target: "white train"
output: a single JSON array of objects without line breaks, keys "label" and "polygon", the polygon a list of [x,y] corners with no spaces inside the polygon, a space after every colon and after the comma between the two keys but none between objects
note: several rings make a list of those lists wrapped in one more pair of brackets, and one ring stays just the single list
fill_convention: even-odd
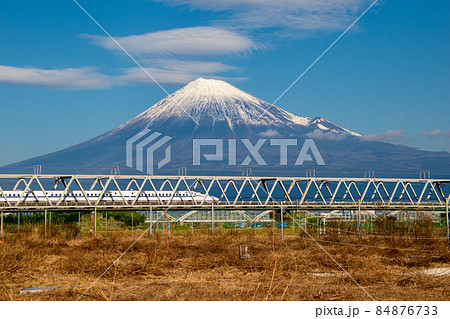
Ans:
[{"label": "white train", "polygon": [[189,191],[179,191],[175,192],[171,191],[144,191],[140,192],[131,190],[125,191],[110,191],[106,192],[102,195],[102,191],[85,191],[85,195],[80,191],[71,191],[64,195],[64,191],[55,191],[32,191],[28,192],[20,191],[8,191],[0,192],[0,203],[8,201],[10,203],[24,202],[27,203],[46,203],[49,201],[53,203],[61,201],[75,203],[86,203],[86,197],[91,202],[97,202],[101,197],[100,202],[113,203],[133,202],[137,198],[137,203],[157,203],[161,202],[180,203],[199,203],[203,202],[212,203],[220,201],[217,197],[206,195],[199,192]]}]

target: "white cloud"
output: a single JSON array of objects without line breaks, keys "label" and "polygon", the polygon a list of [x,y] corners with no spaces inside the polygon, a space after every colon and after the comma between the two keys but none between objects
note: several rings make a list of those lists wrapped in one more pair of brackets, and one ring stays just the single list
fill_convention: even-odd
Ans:
[{"label": "white cloud", "polygon": [[[203,76],[226,80],[242,80],[247,78],[227,78],[216,75],[221,73],[241,70],[238,67],[215,61],[203,61],[192,59],[200,56],[207,58],[233,54],[244,54],[260,48],[251,39],[227,30],[210,27],[190,27],[161,31],[139,35],[134,35],[123,37],[115,37],[115,40],[143,65],[147,72],[153,76],[159,83],[170,83],[183,84]],[[122,85],[126,83],[153,83],[153,80],[138,67],[125,69],[125,73],[115,78]],[[94,43],[106,49],[122,52],[121,48],[109,37],[93,35],[83,35]]]},{"label": "white cloud", "polygon": [[174,6],[187,5],[192,9],[209,10],[223,12],[229,12],[229,17],[223,21],[237,28],[244,29],[269,28],[281,28],[291,30],[336,30],[348,26],[361,10],[367,8],[371,1],[369,0],[230,0],[222,1],[200,0],[155,0],[166,3]]},{"label": "white cloud", "polygon": [[[186,72],[175,70],[169,70],[157,68],[145,68],[145,70],[155,78],[159,83],[172,84],[185,84],[203,76],[199,73]],[[125,74],[116,77],[117,82],[124,85],[127,84],[154,84],[153,80],[144,73],[141,69],[136,67],[137,68],[130,68],[125,70]],[[207,75],[206,77],[228,81],[241,81],[248,79],[243,77],[238,77],[228,78],[224,77]]]},{"label": "white cloud", "polygon": [[[187,83],[191,81],[196,79],[198,76],[185,72],[174,71],[170,70],[166,70],[155,68],[145,68],[147,72],[153,76],[159,83],[174,84]],[[154,81],[144,72],[139,68],[137,67],[135,68],[129,68],[125,70],[125,74],[118,76],[117,80],[125,85],[130,83],[139,84],[154,83]]]},{"label": "white cloud", "polygon": [[[117,86],[123,86],[135,84],[144,84],[153,85],[156,83],[144,72],[139,68],[129,68],[121,70],[121,73],[114,75],[108,75],[97,72],[94,68],[87,67],[79,68],[55,69],[24,68],[0,65],[0,84],[34,87],[62,90],[82,90],[105,89]],[[213,74],[228,70],[234,70],[235,67],[215,62],[187,61],[171,61],[159,60],[158,63],[162,65],[167,64],[167,68],[146,68],[146,71],[152,75],[160,84],[185,84],[200,77],[204,77],[220,79],[227,81],[239,81],[246,80],[246,78],[235,77],[229,78],[217,76]]]},{"label": "white cloud", "polygon": [[83,89],[102,89],[110,87],[113,83],[109,76],[96,72],[94,68],[89,67],[77,68],[55,69],[42,69],[26,67],[24,68],[0,65],[0,84],[37,87],[52,89],[85,90]]},{"label": "white cloud", "polygon": [[[115,37],[116,41],[122,46],[131,54],[139,57],[152,56],[212,56],[245,53],[258,49],[258,45],[249,38],[227,30],[211,27],[189,27],[156,32],[139,35],[134,35],[123,37]],[[121,51],[120,47],[107,36],[89,35],[83,35],[87,38],[91,40],[96,44],[110,50],[114,50]]]},{"label": "white cloud", "polygon": [[405,135],[403,130],[390,130],[388,131],[383,133],[379,133],[368,135],[364,135],[360,137],[361,140],[366,141],[380,141],[389,142],[400,141],[404,139]]},{"label": "white cloud", "polygon": [[202,73],[208,74],[239,70],[239,68],[235,66],[223,64],[223,63],[211,61],[201,61],[183,60],[171,59],[153,59],[146,62],[151,65],[155,65],[164,69],[168,70],[172,70],[199,74]]},{"label": "white cloud", "polygon": [[315,139],[338,140],[337,141],[345,139],[351,136],[350,134],[342,132],[337,133],[332,131],[326,131],[318,129],[317,129],[312,132],[306,133],[307,137]]},{"label": "white cloud", "polygon": [[270,129],[268,130],[267,130],[258,134],[260,136],[269,138],[273,138],[279,136],[280,136],[279,132],[275,130],[271,129]]},{"label": "white cloud", "polygon": [[433,138],[440,138],[438,137],[450,138],[450,131],[442,131],[438,129],[437,130],[430,132],[426,132],[424,131],[419,133],[420,136],[425,136]]}]

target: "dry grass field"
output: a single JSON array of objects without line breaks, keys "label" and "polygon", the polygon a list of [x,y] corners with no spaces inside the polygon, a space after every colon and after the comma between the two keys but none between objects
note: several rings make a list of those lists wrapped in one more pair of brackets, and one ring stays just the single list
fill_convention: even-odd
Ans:
[{"label": "dry grass field", "polygon": [[[257,235],[225,233],[214,235],[199,234],[191,235],[170,235],[168,251],[165,234],[149,238],[146,233],[80,300],[302,300],[370,300],[364,291],[348,276],[310,238],[297,235],[287,235],[282,241],[277,234],[275,242],[275,254],[272,253],[272,233],[268,230]],[[49,239],[45,242],[41,239],[30,237],[18,239],[11,237],[0,245],[0,300],[76,300],[134,241],[129,234],[117,233],[108,236],[100,236],[94,240],[93,251],[89,239]],[[424,275],[416,271],[436,267],[450,267],[450,245],[444,240],[422,240],[375,237],[359,239],[354,236],[329,236],[315,237],[323,247],[376,300],[450,300],[450,276],[436,276]],[[39,287],[59,285],[59,288],[37,292],[19,293],[25,288]],[[239,259],[238,245],[246,245],[251,258],[244,260]]]}]

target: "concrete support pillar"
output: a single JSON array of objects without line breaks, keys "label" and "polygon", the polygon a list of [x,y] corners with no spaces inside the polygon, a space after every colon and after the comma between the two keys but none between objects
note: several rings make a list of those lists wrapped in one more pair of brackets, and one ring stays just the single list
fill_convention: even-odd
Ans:
[{"label": "concrete support pillar", "polygon": [[3,231],[3,210],[0,214],[1,214],[0,219],[0,239],[3,240],[3,234],[4,236]]},{"label": "concrete support pillar", "polygon": [[154,236],[153,235],[153,229],[152,225],[153,221],[153,215],[152,208],[150,205],[149,216],[149,226],[150,224],[149,231],[150,237]]},{"label": "concrete support pillar", "polygon": [[211,208],[211,222],[212,229],[211,231],[213,236],[214,234],[215,229],[214,226],[215,226],[214,223],[215,223],[214,218],[214,206],[212,203]]},{"label": "concrete support pillar", "polygon": [[448,199],[447,197],[446,204],[446,212],[447,228],[447,238],[450,242],[450,233],[449,216],[449,210],[448,206],[449,208],[450,195]]},{"label": "concrete support pillar", "polygon": [[362,236],[361,233],[361,200],[358,200],[358,236],[360,240]]},{"label": "concrete support pillar", "polygon": [[96,237],[97,223],[97,210],[95,206],[94,211],[94,237]]},{"label": "concrete support pillar", "polygon": [[44,215],[44,240],[46,240],[47,234],[47,210],[45,210]]},{"label": "concrete support pillar", "polygon": [[295,232],[295,212],[292,212],[292,233],[294,236]]}]

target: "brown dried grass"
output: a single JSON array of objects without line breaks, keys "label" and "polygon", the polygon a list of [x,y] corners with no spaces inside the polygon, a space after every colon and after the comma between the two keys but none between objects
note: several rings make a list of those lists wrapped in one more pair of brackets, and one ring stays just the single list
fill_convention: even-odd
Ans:
[{"label": "brown dried grass", "polygon": [[[276,238],[276,254],[272,254],[272,236],[268,233],[259,235],[235,234],[180,236],[170,236],[170,251],[167,251],[165,237],[160,235],[153,238],[143,237],[83,296],[82,300],[368,300],[368,296],[310,239],[296,235],[286,236],[284,240]],[[94,250],[90,250],[90,239],[48,239],[46,243],[41,239],[28,238],[0,244],[0,300],[76,300],[90,284],[108,268],[120,254],[130,246],[134,240],[115,234],[111,237],[94,239]],[[446,241],[438,240],[421,241],[404,239],[379,238],[329,237],[317,238],[320,244],[377,300],[450,300],[450,276],[434,277],[414,274],[415,271],[430,267],[450,267],[449,246]],[[19,294],[20,289],[43,286],[63,286],[63,288],[34,293]],[[237,248],[241,244],[247,245],[252,258],[240,261]],[[312,273],[337,273],[333,276],[317,276]]]}]

